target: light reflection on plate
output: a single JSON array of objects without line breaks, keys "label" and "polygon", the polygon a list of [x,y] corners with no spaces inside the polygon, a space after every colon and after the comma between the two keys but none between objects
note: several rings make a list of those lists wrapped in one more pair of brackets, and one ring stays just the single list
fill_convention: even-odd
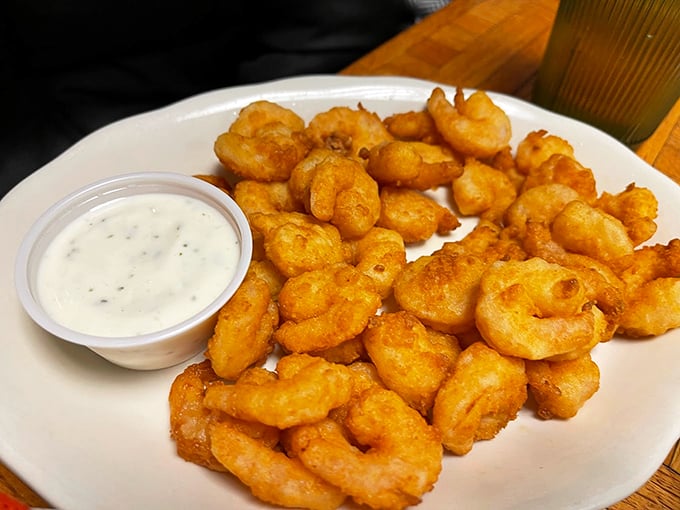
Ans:
[{"label": "light reflection on plate", "polygon": [[[83,349],[63,347],[32,323],[19,306],[12,279],[14,257],[21,238],[42,211],[70,191],[99,178],[123,172],[147,170],[207,173],[219,168],[211,148],[215,137],[229,126],[242,106],[262,98],[288,106],[307,119],[317,112],[342,104],[354,107],[359,103],[381,115],[421,108],[435,84],[406,78],[311,76],[205,93],[150,113],[126,119],[95,132],[19,184],[0,204],[4,240],[0,258],[0,322],[3,332],[0,343],[0,458],[56,507],[69,510],[118,508],[124,503],[139,508],[263,509],[238,482],[178,459],[168,433],[167,393],[181,366],[150,373],[138,373],[115,367]],[[571,421],[542,422],[526,410],[492,441],[477,443],[467,457],[446,456],[440,479],[418,508],[442,510],[455,506],[468,509],[600,509],[625,497],[642,485],[656,470],[680,433],[680,370],[680,331],[673,331],[661,337],[644,341],[615,340],[597,347],[593,355],[601,370],[601,389]],[[585,125],[545,111],[509,97],[491,94],[493,100],[507,112],[513,123],[513,146],[531,130],[543,128],[572,142],[578,160],[595,171],[599,191],[619,192],[630,182],[653,189],[660,203],[658,230],[651,242],[665,243],[680,235],[676,222],[680,215],[680,187],[608,136]],[[440,238],[408,254],[411,259],[438,246]],[[463,236],[475,222],[467,220],[452,238]]]}]

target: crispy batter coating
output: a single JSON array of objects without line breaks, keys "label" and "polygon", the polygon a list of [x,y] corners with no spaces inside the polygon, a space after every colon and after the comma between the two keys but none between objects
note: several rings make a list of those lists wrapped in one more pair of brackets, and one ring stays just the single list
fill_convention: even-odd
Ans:
[{"label": "crispy batter coating", "polygon": [[199,179],[200,179],[209,183],[220,189],[231,196],[233,196],[233,186],[229,183],[225,177],[221,175],[205,174],[196,174],[192,176]]},{"label": "crispy batter coating", "polygon": [[461,214],[468,216],[475,215],[490,221],[500,223],[506,209],[515,200],[517,193],[514,185],[507,174],[473,158],[466,158],[463,174],[452,182],[452,188],[454,200]]},{"label": "crispy batter coating", "polygon": [[345,263],[340,263],[317,270],[307,272],[286,281],[279,295],[279,305],[283,322],[274,334],[275,340],[289,352],[317,352],[334,347],[360,334],[382,303],[381,299],[371,279],[353,266]]},{"label": "crispy batter coating", "polygon": [[436,393],[449,372],[456,358],[460,352],[460,348],[455,337],[426,328],[416,317],[404,310],[393,313],[385,313],[372,319],[363,335],[363,340],[367,351],[376,368],[381,379],[388,388],[396,392],[413,408],[426,416],[433,404]]},{"label": "crispy batter coating", "polygon": [[444,139],[457,151],[463,155],[481,158],[491,157],[508,145],[511,137],[511,126],[510,121],[505,112],[494,103],[484,91],[475,91],[466,98],[463,90],[459,87],[456,91],[453,104],[448,101],[444,92],[441,88],[435,86],[427,102],[427,109],[432,116],[439,131]]},{"label": "crispy batter coating", "polygon": [[[331,363],[321,358],[315,357],[287,378],[281,377],[274,381],[255,384],[240,380],[235,384],[214,385],[207,389],[204,401],[207,408],[220,410],[238,419],[257,422],[283,429],[296,425],[312,423],[326,417],[331,409],[341,406],[349,400],[352,388],[352,376],[344,365]],[[295,357],[308,355],[290,354]]]},{"label": "crispy batter coating", "polygon": [[248,179],[267,181],[284,181],[288,179],[293,168],[309,151],[307,141],[301,134],[294,131],[282,124],[268,124],[258,129],[253,136],[245,136],[229,131],[219,135],[214,144],[214,151],[221,164],[239,176]]},{"label": "crispy batter coating", "polygon": [[330,264],[344,261],[346,256],[343,246],[342,239],[339,232],[335,226],[318,220],[309,215],[295,212],[282,212],[273,214],[264,214],[256,213],[250,219],[252,229],[263,236],[264,249],[266,256],[284,277],[293,277],[310,270],[318,269]]},{"label": "crispy batter coating", "polygon": [[471,450],[475,441],[493,439],[510,421],[514,420],[527,398],[527,378],[523,359],[501,355],[480,341],[471,345],[458,356],[450,376],[443,384],[436,397],[432,414],[433,425],[441,434],[444,447],[456,455],[464,455]]},{"label": "crispy batter coating", "polygon": [[205,407],[203,401],[206,389],[213,384],[221,384],[221,378],[212,370],[209,360],[187,366],[182,373],[178,375],[172,383],[169,396],[171,437],[175,441],[178,455],[186,460],[216,471],[225,471],[224,467],[213,455],[211,449],[210,428],[213,424],[226,422],[243,433],[272,447],[279,443],[279,430],[259,423],[241,421]]},{"label": "crispy batter coating", "polygon": [[434,234],[447,234],[460,226],[460,221],[450,209],[441,205],[430,197],[414,189],[385,186],[380,191],[381,208],[377,226],[396,231],[401,235],[405,243],[415,243],[429,239]]},{"label": "crispy batter coating", "polygon": [[261,213],[270,214],[280,212],[304,212],[304,206],[293,197],[290,191],[287,181],[279,182],[263,182],[250,179],[243,179],[236,183],[233,190],[233,196],[235,201],[244,212],[248,218],[257,213]]},{"label": "crispy batter coating", "polygon": [[434,145],[421,142],[411,142],[396,140],[375,146],[369,150],[366,171],[381,185],[387,185],[422,190],[432,189],[442,185],[450,184],[453,179],[461,175],[463,170],[460,159],[447,147],[443,145]]},{"label": "crispy batter coating", "polygon": [[383,121],[388,130],[396,139],[410,141],[419,141],[431,144],[441,144],[443,140],[430,113],[426,109],[418,111],[399,112],[385,118]]},{"label": "crispy batter coating", "polygon": [[270,286],[253,271],[249,270],[243,282],[229,301],[220,309],[213,335],[208,341],[206,357],[211,360],[213,368],[218,375],[228,380],[236,380],[245,369],[255,364],[263,363],[274,348],[273,333],[279,322],[278,308],[272,297]]},{"label": "crispy batter coating", "polygon": [[550,263],[536,256],[525,261],[501,261],[493,263],[484,274],[481,279],[475,313],[476,325],[486,342],[502,354],[527,359],[569,359],[584,354],[605,338],[607,324],[603,313],[588,300],[585,287],[574,271],[559,265]]},{"label": "crispy batter coating", "polygon": [[208,468],[217,471],[225,471],[221,463],[213,456],[210,447],[209,426],[219,420],[219,414],[203,406],[203,398],[207,387],[213,383],[221,381],[219,377],[212,369],[209,360],[187,366],[173,381],[169,395],[170,417],[170,435],[175,442],[178,455],[185,460]]},{"label": "crispy batter coating", "polygon": [[522,192],[530,188],[545,184],[557,183],[566,185],[577,191],[581,199],[590,204],[594,203],[597,197],[596,181],[593,173],[591,169],[585,167],[573,158],[563,154],[558,153],[552,155],[535,169],[530,169],[523,183]]},{"label": "crispy batter coating", "polygon": [[373,387],[364,391],[350,407],[345,424],[360,448],[349,442],[343,427],[333,420],[327,420],[318,424],[298,427],[290,431],[289,441],[293,456],[297,456],[307,468],[353,497],[357,503],[376,509],[400,509],[419,503],[423,495],[431,490],[440,473],[443,453],[439,436],[418,412],[411,408],[394,392],[378,387]]},{"label": "crispy batter coating", "polygon": [[623,223],[615,217],[595,208],[580,200],[576,200],[567,204],[555,217],[552,223],[551,230],[553,239],[567,250],[585,255],[605,263],[632,254],[634,245]]},{"label": "crispy batter coating", "polygon": [[250,489],[253,495],[266,502],[285,507],[318,510],[335,510],[346,500],[346,495],[336,487],[328,483],[305,468],[298,459],[290,458],[284,453],[273,449],[250,437],[225,423],[211,426],[210,433],[213,454],[225,467]]},{"label": "crispy batter coating", "polygon": [[673,239],[667,245],[659,244],[638,248],[633,254],[618,261],[617,271],[625,286],[625,311],[622,317],[618,332],[628,337],[639,338],[660,335],[671,329],[680,327],[680,239]]},{"label": "crispy batter coating", "polygon": [[527,175],[537,168],[554,154],[563,154],[572,158],[574,157],[574,149],[568,141],[556,135],[550,134],[544,128],[528,133],[523,140],[518,143],[515,160],[518,171],[523,174]]},{"label": "crispy batter coating", "polygon": [[337,227],[344,238],[354,238],[364,236],[376,222],[380,213],[380,202],[378,184],[368,175],[360,162],[327,149],[315,149],[292,170],[289,185],[293,197],[304,204],[306,211],[319,220],[329,222]]},{"label": "crispy batter coating", "polygon": [[473,255],[454,255],[446,253],[439,253],[435,255],[422,256],[408,264],[395,281],[394,296],[400,307],[418,317],[425,325],[442,332],[452,334],[463,332],[474,327],[475,317],[475,308],[480,280],[488,264],[480,258]]},{"label": "crispy batter coating", "polygon": [[526,361],[526,367],[529,389],[537,404],[537,415],[545,420],[554,418],[567,419],[575,416],[585,403],[589,399],[598,391],[600,382],[600,371],[589,353],[571,360],[553,362],[549,361]]},{"label": "crispy batter coating", "polygon": [[569,203],[580,198],[578,192],[572,188],[563,184],[554,183],[532,187],[518,195],[516,199],[506,210],[503,216],[503,223],[514,236],[520,239],[524,237],[526,230],[527,222],[542,222],[550,225],[553,220],[565,207]]},{"label": "crispy batter coating", "polygon": [[312,118],[305,129],[305,133],[311,141],[314,147],[330,149],[343,155],[358,157],[363,149],[369,149],[382,142],[392,140],[393,136],[389,132],[378,115],[365,109],[362,105],[358,104],[356,109],[344,106],[338,106],[317,114]]},{"label": "crispy batter coating", "polygon": [[605,192],[597,199],[595,206],[618,219],[622,222],[635,246],[639,245],[648,240],[655,234],[657,227],[655,220],[658,215],[658,202],[655,196],[649,189],[636,186],[635,183],[631,183],[622,192],[615,194]]},{"label": "crispy batter coating", "polygon": [[384,300],[391,294],[394,280],[406,265],[406,253],[404,241],[401,235],[396,231],[379,227],[374,227],[360,239],[354,240],[349,243],[351,256],[350,261],[355,267],[373,280],[376,290]]}]

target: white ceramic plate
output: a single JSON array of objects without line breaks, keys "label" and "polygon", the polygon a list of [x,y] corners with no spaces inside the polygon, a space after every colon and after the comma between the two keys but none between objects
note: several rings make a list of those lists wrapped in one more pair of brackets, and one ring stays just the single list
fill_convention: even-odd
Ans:
[{"label": "white ceramic plate", "polygon": [[[337,104],[355,107],[358,102],[381,115],[421,108],[435,84],[405,78],[309,76],[264,84],[221,90],[194,97],[163,109],[117,122],[92,134],[22,182],[0,202],[3,241],[0,262],[0,457],[53,505],[63,510],[136,508],[153,509],[193,508],[227,510],[265,507],[235,480],[178,459],[169,436],[167,396],[170,385],[183,366],[152,372],[137,372],[115,367],[87,350],[57,341],[37,327],[22,310],[16,296],[12,276],[15,254],[22,237],[44,209],[72,190],[111,174],[148,170],[206,173],[219,169],[212,150],[213,140],[231,124],[240,108],[262,97],[293,109],[306,118]],[[593,355],[601,368],[601,388],[573,420],[543,422],[526,410],[493,440],[477,443],[466,457],[446,456],[440,480],[419,506],[423,509],[600,509],[631,494],[655,472],[680,433],[680,330],[649,341],[615,340],[597,347]],[[513,120],[513,146],[530,131],[541,127],[572,142],[578,159],[595,171],[599,191],[619,192],[631,181],[654,190],[660,203],[659,229],[653,241],[665,243],[679,235],[680,187],[611,138],[583,124],[547,112],[512,98],[491,94]],[[461,237],[471,226],[466,223],[453,237]],[[453,88],[443,87],[452,98]]]}]

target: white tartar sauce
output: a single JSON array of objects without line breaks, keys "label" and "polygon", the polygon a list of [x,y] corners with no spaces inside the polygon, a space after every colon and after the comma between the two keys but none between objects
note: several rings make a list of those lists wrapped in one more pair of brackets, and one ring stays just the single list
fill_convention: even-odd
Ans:
[{"label": "white tartar sauce", "polygon": [[217,298],[235,274],[240,249],[238,236],[229,222],[219,211],[195,198],[171,193],[148,193],[121,198],[92,209],[69,224],[49,245],[39,266],[37,282],[39,299],[47,312],[56,322],[82,333],[107,337],[124,337],[150,333],[175,325],[193,316]]}]

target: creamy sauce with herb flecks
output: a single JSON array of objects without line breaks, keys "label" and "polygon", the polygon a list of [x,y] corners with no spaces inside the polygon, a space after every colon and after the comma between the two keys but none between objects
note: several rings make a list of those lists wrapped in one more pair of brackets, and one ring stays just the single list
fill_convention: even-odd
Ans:
[{"label": "creamy sauce with herb flecks", "polygon": [[234,276],[240,252],[239,239],[231,224],[219,211],[197,199],[183,195],[166,193],[148,193],[121,198],[93,209],[75,220],[56,236],[46,251],[38,271],[38,297],[49,315],[58,323],[82,333],[108,337],[134,336],[161,330],[186,320],[200,311],[216,299]]}]

